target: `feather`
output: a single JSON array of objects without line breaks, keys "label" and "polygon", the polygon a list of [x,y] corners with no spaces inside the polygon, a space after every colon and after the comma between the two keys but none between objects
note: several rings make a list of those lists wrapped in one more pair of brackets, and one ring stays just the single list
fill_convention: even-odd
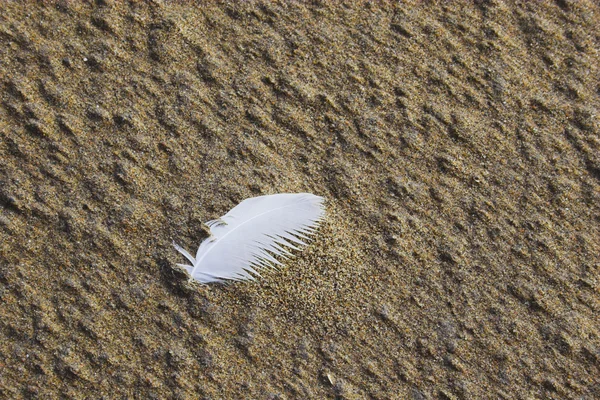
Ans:
[{"label": "feather", "polygon": [[306,245],[311,236],[315,234],[316,230],[325,214],[324,198],[309,193],[291,194],[286,193],[249,198],[243,201],[219,219],[207,222],[211,235],[201,243],[195,257],[174,242],[175,248],[189,260],[192,265],[177,264],[187,270],[193,278],[203,283],[213,282],[254,280],[254,275],[260,276],[259,271],[263,269],[278,268],[283,266],[281,259],[287,259],[291,254],[290,250],[297,250]]}]

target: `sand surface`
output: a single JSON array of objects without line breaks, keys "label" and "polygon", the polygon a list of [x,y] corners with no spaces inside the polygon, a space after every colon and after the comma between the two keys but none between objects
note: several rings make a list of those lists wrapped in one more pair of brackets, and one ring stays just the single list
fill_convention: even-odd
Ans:
[{"label": "sand surface", "polygon": [[[576,399],[600,398],[600,7],[594,1],[550,1],[507,3],[494,1],[394,4],[383,2],[252,2],[239,5],[109,1],[1,2],[0,29],[0,398],[255,399]],[[185,261],[170,245],[175,240],[193,252],[206,233],[201,223],[220,216],[247,197],[282,192],[310,192],[326,197],[328,217],[315,241],[280,273],[269,273],[257,283],[205,286],[190,282],[173,264]]]}]

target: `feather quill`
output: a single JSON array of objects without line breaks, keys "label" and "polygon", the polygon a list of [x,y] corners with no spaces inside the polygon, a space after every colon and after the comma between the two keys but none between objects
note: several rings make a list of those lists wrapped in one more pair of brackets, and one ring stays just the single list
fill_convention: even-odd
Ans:
[{"label": "feather quill", "polygon": [[231,280],[235,281],[254,280],[254,275],[260,276],[259,271],[263,269],[278,268],[282,266],[280,259],[287,259],[291,254],[290,250],[297,250],[306,245],[325,215],[324,198],[308,193],[292,194],[284,193],[250,198],[243,201],[219,219],[207,222],[211,235],[201,243],[194,257],[179,245],[173,243],[174,247],[190,261],[191,265],[178,264],[189,272],[191,277],[203,283],[220,282]]}]

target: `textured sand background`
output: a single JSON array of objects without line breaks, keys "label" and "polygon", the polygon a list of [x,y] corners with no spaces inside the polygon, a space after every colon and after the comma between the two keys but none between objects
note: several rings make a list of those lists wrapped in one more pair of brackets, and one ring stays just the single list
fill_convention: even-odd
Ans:
[{"label": "textured sand background", "polygon": [[[0,3],[0,398],[222,398],[461,399],[484,398],[529,399],[600,398],[600,26],[600,7],[592,1],[496,2],[397,5],[381,2],[260,2],[197,6],[98,0],[94,2]],[[329,217],[316,241],[281,273],[272,273],[258,283],[208,287],[192,283],[172,265],[185,260],[170,246],[173,239],[192,250],[205,234],[201,222],[220,216],[243,199],[260,194],[307,191],[327,197]]]}]

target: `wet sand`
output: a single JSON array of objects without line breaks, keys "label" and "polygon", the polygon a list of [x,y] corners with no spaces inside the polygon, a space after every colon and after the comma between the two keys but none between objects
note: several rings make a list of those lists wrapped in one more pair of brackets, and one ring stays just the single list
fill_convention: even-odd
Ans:
[{"label": "wet sand", "polygon": [[[198,6],[103,1],[87,4],[67,1],[36,4],[3,3],[0,25],[0,398],[389,399],[531,399],[600,398],[600,60],[600,7],[591,1],[450,3],[394,5],[384,2],[251,2],[236,6],[223,3]],[[201,223],[220,216],[247,197],[282,192],[310,192],[326,197],[328,217],[315,241],[280,272],[267,273],[260,282],[209,286],[192,283],[174,265],[185,260],[170,245],[173,240],[193,250],[206,234]]]}]

